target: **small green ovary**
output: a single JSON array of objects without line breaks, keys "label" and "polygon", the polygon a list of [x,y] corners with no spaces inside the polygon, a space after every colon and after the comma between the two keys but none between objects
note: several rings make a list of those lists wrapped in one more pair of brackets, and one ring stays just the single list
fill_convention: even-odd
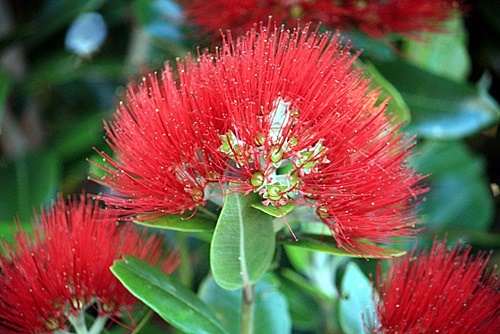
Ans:
[{"label": "small green ovary", "polygon": [[242,152],[242,147],[246,146],[245,142],[238,139],[236,135],[229,129],[228,134],[219,136],[222,142],[218,150],[222,153],[226,154],[229,158],[235,162],[237,166],[241,167],[247,162],[252,162],[251,156],[246,152]]},{"label": "small green ovary", "polygon": [[253,187],[258,188],[259,188],[264,185],[265,180],[264,175],[260,172],[256,172],[252,174],[251,180],[250,180]]}]

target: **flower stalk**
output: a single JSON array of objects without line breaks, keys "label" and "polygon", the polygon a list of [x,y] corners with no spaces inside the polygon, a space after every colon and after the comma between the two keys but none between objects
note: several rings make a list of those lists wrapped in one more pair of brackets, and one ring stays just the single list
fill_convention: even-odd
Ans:
[{"label": "flower stalk", "polygon": [[79,311],[78,313],[69,315],[68,320],[77,334],[90,334],[86,324],[85,317],[85,312],[83,311]]},{"label": "flower stalk", "polygon": [[245,285],[242,291],[241,318],[240,316],[240,334],[254,334],[255,302],[254,285]]}]

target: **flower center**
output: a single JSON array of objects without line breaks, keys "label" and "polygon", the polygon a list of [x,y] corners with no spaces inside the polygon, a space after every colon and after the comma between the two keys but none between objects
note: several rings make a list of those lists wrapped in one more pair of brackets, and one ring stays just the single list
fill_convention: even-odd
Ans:
[{"label": "flower center", "polygon": [[322,145],[323,139],[316,140],[315,144],[304,149],[297,149],[299,142],[298,136],[291,135],[293,129],[299,122],[299,112],[291,107],[291,102],[287,102],[281,98],[277,98],[269,115],[262,117],[261,129],[269,128],[266,132],[258,132],[251,141],[253,145],[238,137],[237,132],[230,130],[225,134],[220,136],[221,144],[218,150],[227,156],[233,166],[241,169],[245,168],[251,171],[250,184],[254,192],[258,193],[264,198],[263,205],[283,206],[299,195],[300,180],[303,176],[317,171],[319,164],[329,162],[326,156],[327,148]]}]

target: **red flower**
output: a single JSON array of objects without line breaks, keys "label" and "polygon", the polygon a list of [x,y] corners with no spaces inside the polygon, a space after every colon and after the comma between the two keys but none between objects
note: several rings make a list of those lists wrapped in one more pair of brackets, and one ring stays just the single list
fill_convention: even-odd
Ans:
[{"label": "red flower", "polygon": [[442,29],[441,24],[452,17],[454,12],[458,9],[461,1],[451,0],[426,0],[422,1],[404,0],[398,0],[380,1],[376,0],[366,1],[350,0],[351,6],[350,15],[354,23],[358,28],[366,33],[375,37],[380,37],[385,34],[396,33],[407,35],[414,35],[420,32],[427,32],[438,31]]},{"label": "red flower", "polygon": [[281,206],[290,203],[316,207],[320,218],[328,225],[340,246],[356,253],[367,251],[375,255],[379,247],[366,246],[354,238],[386,243],[392,236],[404,236],[413,233],[415,198],[425,190],[416,184],[422,179],[404,164],[413,141],[404,139],[385,114],[384,103],[377,107],[378,92],[369,92],[370,83],[351,67],[356,57],[340,45],[339,36],[317,35],[306,28],[290,32],[262,27],[259,33],[253,30],[235,42],[229,37],[215,55],[201,55],[196,63],[191,60],[178,64],[179,84],[174,83],[172,71],[167,67],[160,80],[150,75],[139,87],[130,88],[127,100],[117,111],[114,124],[106,126],[110,144],[117,155],[116,161],[103,153],[108,165],[99,167],[106,173],[98,182],[116,190],[117,194],[103,195],[107,202],[129,210],[131,214],[158,212],[172,214],[181,213],[205,204],[205,200],[221,194],[211,190],[232,183],[242,193],[254,192],[260,194],[265,205]]},{"label": "red flower", "polygon": [[350,29],[357,28],[374,37],[380,37],[385,34],[396,33],[410,35],[425,31],[434,31],[439,29],[439,25],[453,15],[453,11],[459,8],[460,1],[452,0],[426,0],[422,1],[406,0],[389,0],[385,1],[375,0],[356,0],[334,1],[330,0],[300,1],[279,0],[267,1],[245,0],[232,1],[224,0],[201,1],[197,0],[185,0],[186,13],[192,22],[213,35],[218,35],[221,28],[224,30],[229,29],[235,32],[240,33],[252,27],[255,22],[266,20],[268,16],[281,23],[293,23],[299,18],[302,22],[320,22],[331,28],[338,29]]},{"label": "red flower", "polygon": [[452,249],[446,249],[446,241],[440,243],[435,241],[429,255],[414,251],[403,258],[397,259],[389,268],[384,279],[381,274],[379,266],[377,290],[379,301],[376,310],[379,323],[373,333],[471,333],[492,334],[500,332],[500,276],[485,269],[491,255],[486,256],[482,253],[472,256],[470,247],[462,247],[459,243]]},{"label": "red flower", "polygon": [[175,252],[162,253],[163,239],[156,236],[147,237],[144,233],[139,233],[134,225],[118,225],[115,214],[94,204],[82,194],[79,198],[70,198],[67,204],[61,196],[49,211],[43,211],[37,218],[37,225],[33,225],[34,235],[32,239],[28,233],[20,231],[16,238],[17,247],[3,242],[1,246],[5,255],[0,257],[0,332],[44,333],[62,329],[69,329],[69,321],[74,323],[79,317],[83,317],[85,309],[94,307],[102,327],[107,319],[122,316],[135,308],[137,301],[113,275],[109,269],[114,260],[121,258],[126,253],[142,258],[151,263],[159,263],[167,273],[171,273],[178,265],[178,258]]}]

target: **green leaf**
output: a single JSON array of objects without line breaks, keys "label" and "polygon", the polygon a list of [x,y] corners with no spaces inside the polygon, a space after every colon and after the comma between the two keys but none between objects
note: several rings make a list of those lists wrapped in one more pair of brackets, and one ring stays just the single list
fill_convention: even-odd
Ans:
[{"label": "green leaf", "polygon": [[275,236],[272,221],[272,217],[250,206],[260,201],[260,197],[252,193],[246,196],[239,193],[227,193],[212,240],[210,252],[212,273],[216,282],[223,288],[233,290],[256,283],[267,272],[275,251]]},{"label": "green leaf", "polygon": [[487,92],[473,86],[460,83],[428,72],[402,59],[394,61],[374,63],[381,74],[398,89],[411,110],[412,121],[406,129],[424,137],[436,139],[453,139],[462,138],[474,134],[495,124],[500,120],[500,111],[498,105]]},{"label": "green leaf", "polygon": [[165,215],[163,216],[157,217],[149,219],[145,219],[143,215],[140,220],[135,220],[134,222],[139,225],[156,228],[166,229],[187,232],[212,232],[215,227],[215,222],[211,220],[195,215],[191,217],[184,215]]},{"label": "green leaf", "polygon": [[[338,291],[335,280],[335,276],[338,269],[348,258],[344,256],[335,255],[335,256],[326,252],[312,251],[306,248],[298,247],[284,247],[288,259],[293,266],[297,270],[304,276],[309,278],[314,285],[322,294],[331,298],[334,296],[338,295]],[[322,237],[329,238],[331,239],[331,235],[322,235]]]},{"label": "green leaf", "polygon": [[19,157],[5,165],[0,165],[0,219],[10,221],[14,216],[18,215],[21,221],[29,221],[33,214],[33,209],[37,209],[41,206],[49,204],[59,190],[60,165],[58,156],[48,151],[42,153]]},{"label": "green leaf", "polygon": [[354,45],[357,50],[363,50],[362,56],[366,58],[382,60],[391,60],[397,57],[394,51],[394,47],[388,43],[377,38],[374,38],[360,31],[352,30],[348,31],[342,31],[342,35],[345,41],[347,41],[350,45]]},{"label": "green leaf", "polygon": [[[266,277],[255,285],[255,304],[254,333],[260,333],[287,334],[291,332],[291,321],[289,313],[287,300],[276,286],[268,277]],[[213,309],[223,325],[231,333],[240,333],[240,328],[241,299],[242,291],[238,290],[231,291],[223,289],[217,285],[213,278],[209,277],[200,285],[199,295],[201,299]]]},{"label": "green leaf", "polygon": [[372,88],[380,88],[379,104],[385,100],[389,97],[390,98],[387,104],[387,111],[396,117],[396,122],[408,122],[411,120],[411,116],[409,108],[399,91],[386,79],[383,76],[376,68],[372,63],[365,63],[362,69],[368,73],[372,83]]},{"label": "green leaf", "polygon": [[[316,283],[305,275],[297,273],[297,272],[287,268],[282,268],[280,271],[281,276],[289,282],[294,288],[299,290],[313,298],[317,301],[322,303],[325,302],[331,302],[336,296],[329,294],[331,295],[325,293],[324,289],[318,287]],[[337,282],[328,282],[335,285]],[[334,269],[337,270],[338,266]],[[336,273],[335,271],[334,276],[334,277]]]},{"label": "green leaf", "polygon": [[[14,224],[14,221],[0,221],[0,240],[2,241],[6,241],[10,243],[14,242],[14,236],[19,232],[18,228],[16,224]],[[33,226],[32,222],[22,222],[20,226],[21,226],[22,231],[26,232],[27,234],[31,236],[33,231]],[[0,246],[0,254],[2,253],[1,248]]]},{"label": "green leaf", "polygon": [[82,116],[68,126],[65,126],[58,131],[51,140],[51,146],[53,151],[66,160],[74,159],[82,155],[86,155],[92,151],[92,146],[98,144],[102,138],[104,132],[103,121],[103,117],[101,113],[94,113],[88,116],[84,115]]},{"label": "green leaf", "polygon": [[265,206],[267,205],[262,204],[262,202],[255,202],[257,203],[252,203],[251,206],[252,207],[265,213],[274,217],[280,218],[286,215],[292,210],[294,209],[295,205],[291,203],[288,203],[283,206],[277,207],[276,207],[272,205]]},{"label": "green leaf", "polygon": [[407,252],[389,248],[384,248],[384,250],[379,252],[379,255],[375,257],[371,254],[363,255],[353,254],[343,249],[338,248],[337,244],[333,238],[325,235],[305,234],[297,235],[298,240],[295,240],[292,236],[279,235],[277,241],[285,246],[298,247],[312,251],[317,251],[340,256],[360,258],[381,258],[398,257],[403,255]]},{"label": "green leaf", "polygon": [[372,285],[368,279],[354,262],[349,262],[341,282],[341,291],[342,295],[339,301],[339,323],[345,334],[356,334],[365,332],[365,324],[369,324],[373,322],[375,313]]},{"label": "green leaf", "polygon": [[157,313],[158,315],[178,329],[186,333],[227,333],[221,325],[209,307],[198,298],[194,293],[158,268],[131,256],[125,256],[125,260],[119,260],[115,261],[111,269],[114,274],[134,296],[138,298]]},{"label": "green leaf", "polygon": [[472,231],[484,232],[488,231],[494,215],[494,204],[483,161],[474,156],[462,142],[449,142],[427,141],[417,147],[421,153],[411,159],[412,164],[422,173],[430,175],[426,180],[431,190],[425,195],[426,199],[421,205],[422,209],[421,213],[426,225],[426,231],[431,234],[441,231]]},{"label": "green leaf", "polygon": [[327,296],[324,296],[322,292],[318,290],[308,281],[301,275],[287,268],[285,268],[280,272],[279,283],[280,290],[285,295],[288,302],[290,313],[292,319],[293,327],[296,329],[308,331],[314,331],[318,326],[322,319],[322,311],[318,300],[324,301],[328,301]]},{"label": "green leaf", "polygon": [[287,257],[293,268],[303,274],[307,273],[310,263],[310,256],[311,252],[308,250],[301,247],[284,247],[285,252]]},{"label": "green leaf", "polygon": [[468,51],[466,34],[460,14],[458,12],[454,19],[443,22],[443,33],[423,33],[418,39],[412,38],[407,38],[403,44],[403,51],[413,63],[435,74],[457,81],[465,81],[469,74],[471,65]]}]

